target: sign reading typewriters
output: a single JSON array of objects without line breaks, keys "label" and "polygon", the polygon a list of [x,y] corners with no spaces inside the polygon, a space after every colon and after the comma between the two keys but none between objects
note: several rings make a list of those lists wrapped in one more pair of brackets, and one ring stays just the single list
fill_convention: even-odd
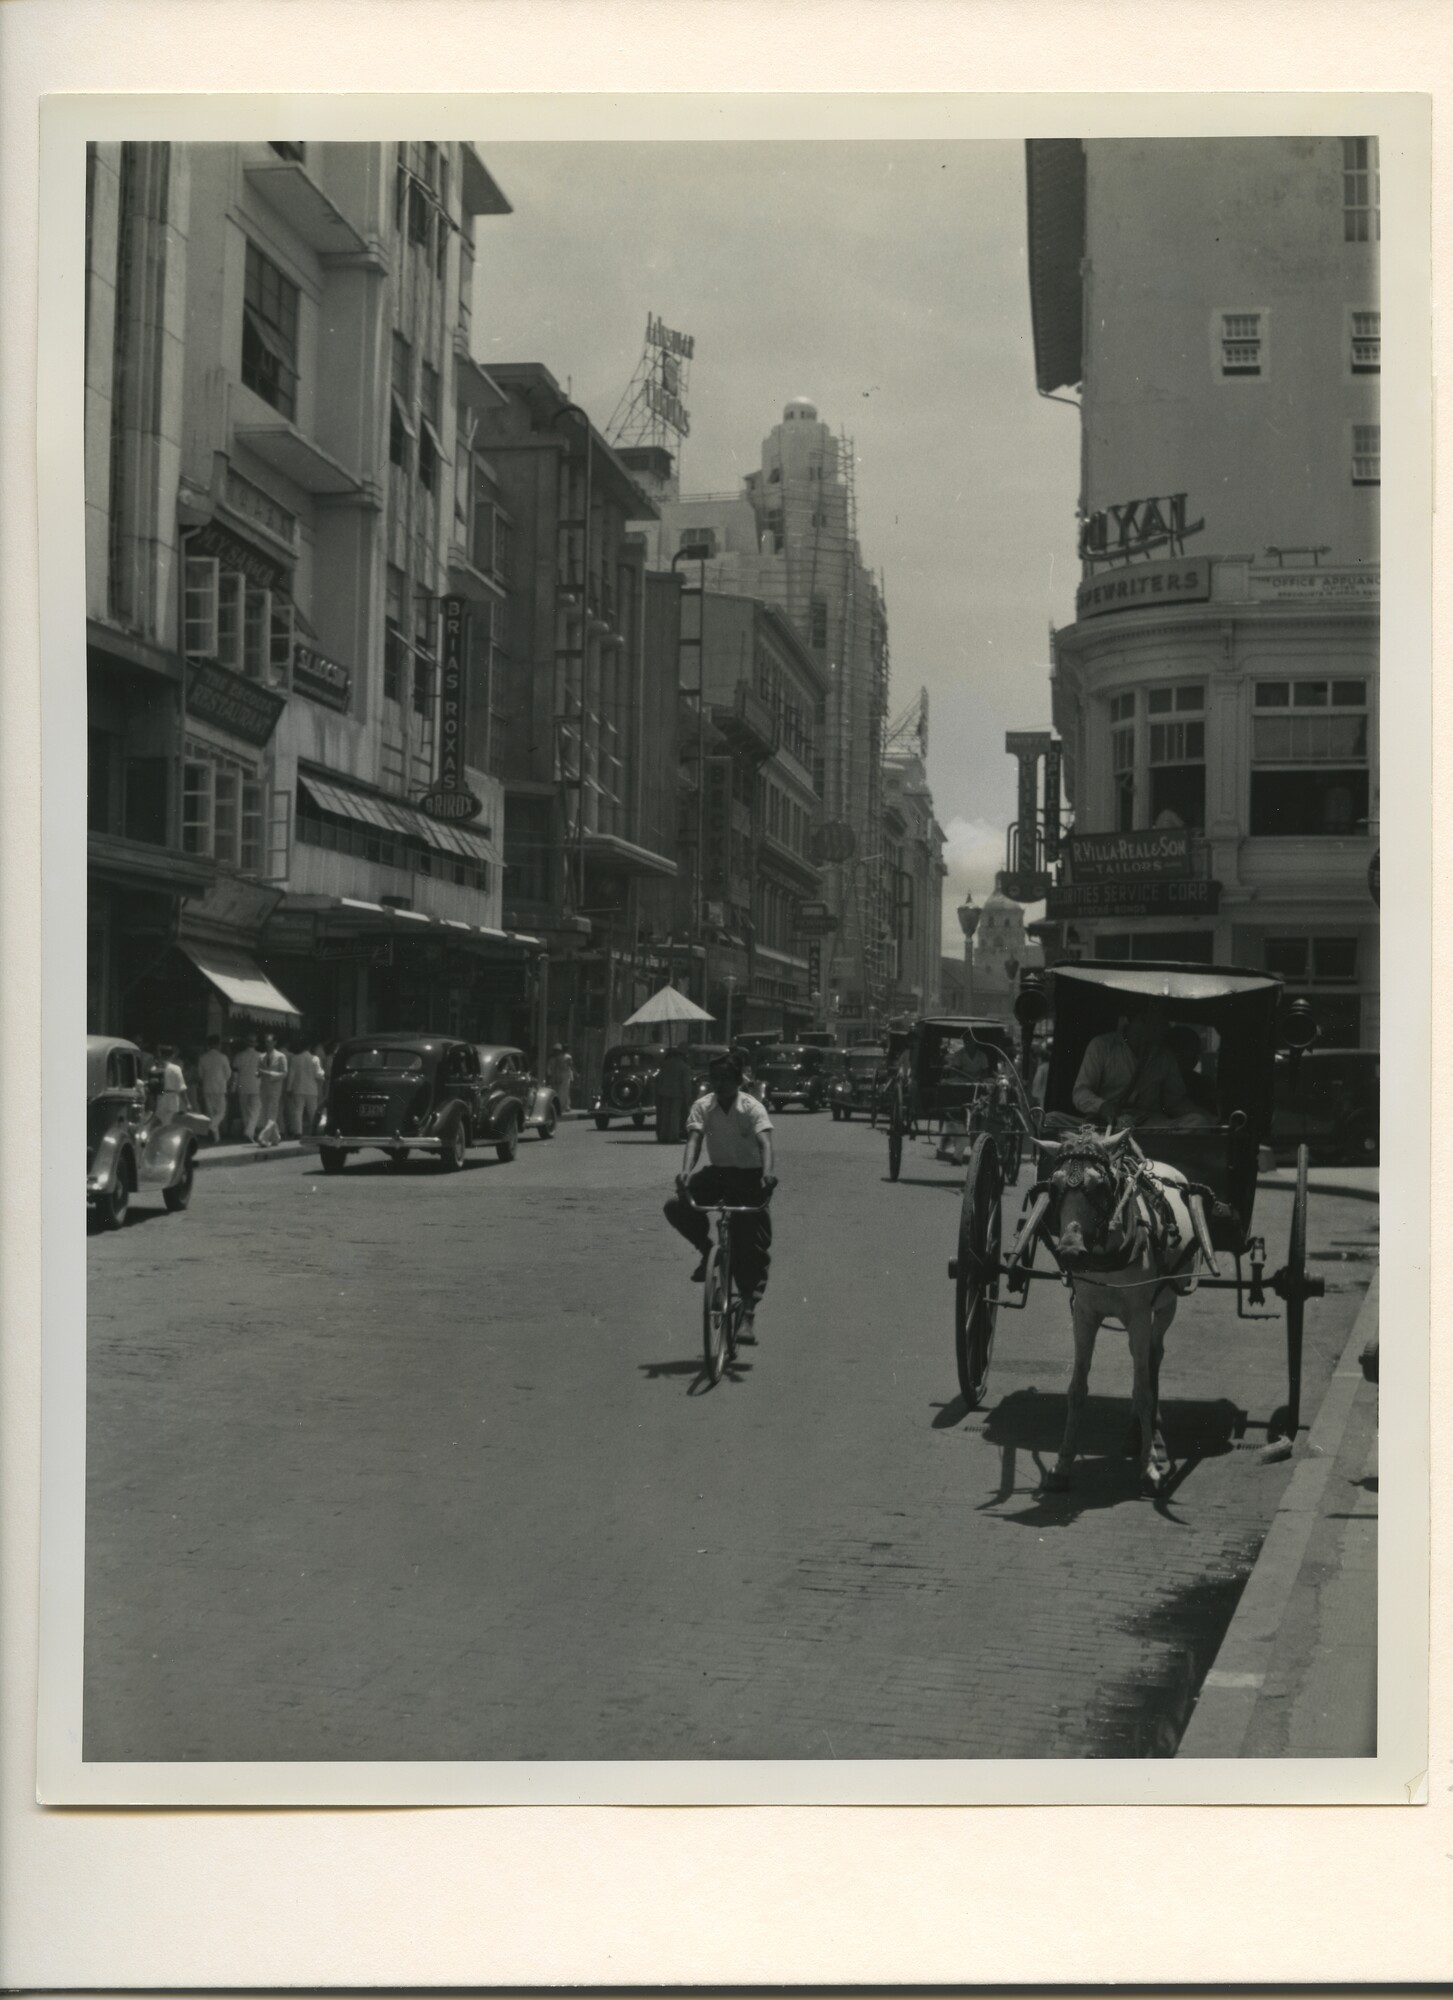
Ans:
[{"label": "sign reading typewriters", "polygon": [[1101,917],[1132,918],[1215,915],[1219,908],[1220,883],[1198,879],[1129,881],[1121,879],[1098,882],[1080,882],[1049,890],[1046,914],[1051,921]]},{"label": "sign reading typewriters", "polygon": [[1081,582],[1076,591],[1076,618],[1080,620],[1116,612],[1207,601],[1211,593],[1211,564],[1203,558],[1152,562],[1122,568]]},{"label": "sign reading typewriters", "polygon": [[1166,828],[1122,833],[1072,834],[1069,842],[1073,882],[1079,884],[1119,881],[1161,880],[1187,877],[1191,871],[1191,834],[1186,828]]}]

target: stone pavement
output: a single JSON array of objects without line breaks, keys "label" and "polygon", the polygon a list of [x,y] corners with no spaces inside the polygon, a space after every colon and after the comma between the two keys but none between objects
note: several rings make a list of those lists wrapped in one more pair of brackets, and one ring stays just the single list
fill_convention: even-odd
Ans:
[{"label": "stone pavement", "polygon": [[[1265,1423],[1286,1392],[1280,1319],[1241,1321],[1224,1294],[1186,1300],[1167,1344],[1165,1427],[1178,1472],[1167,1496],[1144,1502],[1122,1451],[1130,1370],[1123,1335],[1101,1336],[1075,1490],[1046,1496],[1039,1479],[1062,1430],[1070,1345],[1063,1288],[1034,1286],[1027,1311],[1002,1314],[986,1407],[969,1414],[956,1393],[947,1261],[956,1244],[958,1179],[910,1145],[899,1184],[887,1182],[884,1134],[790,1111],[777,1120],[783,1181],[761,1342],[715,1390],[704,1387],[690,1253],[661,1220],[676,1149],[578,1118],[507,1165],[483,1158],[452,1177],[360,1159],[335,1178],[296,1156],[271,1173],[204,1176],[184,1217],[146,1208],[121,1233],[90,1239],[85,1754],[103,1758],[1020,1757],[1170,1754],[1295,1468],[1259,1462]],[[1327,1196],[1312,1204],[1312,1246],[1330,1290],[1308,1310],[1304,1410],[1313,1421],[1352,1326],[1376,1250],[1375,1208]],[[1257,1219],[1279,1263],[1292,1204],[1281,1188],[1261,1197]]]}]

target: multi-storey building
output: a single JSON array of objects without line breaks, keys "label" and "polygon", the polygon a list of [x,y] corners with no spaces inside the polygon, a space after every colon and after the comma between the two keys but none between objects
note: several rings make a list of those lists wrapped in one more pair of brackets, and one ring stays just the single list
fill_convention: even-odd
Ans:
[{"label": "multi-storey building", "polygon": [[673,622],[645,616],[645,546],[631,523],[652,518],[654,509],[606,440],[542,365],[512,364],[490,368],[500,398],[479,408],[472,438],[477,464],[511,536],[512,552],[507,604],[508,645],[498,650],[490,697],[490,761],[504,792],[505,920],[547,940],[547,1036],[567,1043],[589,1075],[666,968],[655,942],[669,932],[675,877],[676,636]]},{"label": "multi-storey building", "polygon": [[640,450],[661,462],[653,488],[660,520],[646,531],[651,563],[663,568],[684,548],[708,549],[707,588],[756,598],[783,610],[824,670],[826,682],[817,734],[815,779],[828,840],[824,853],[824,894],[839,922],[824,947],[824,976],[834,1013],[844,1028],[881,1014],[887,1002],[889,942],[881,921],[883,882],[882,764],[889,669],[886,609],[878,585],[863,563],[857,535],[853,458],[807,400],[795,399],[762,444],[760,467],[747,475],[740,493],[677,497],[666,453],[647,446]]},{"label": "multi-storey building", "polygon": [[1075,820],[1070,863],[1048,912],[1095,955],[1215,960],[1266,968],[1313,1002],[1327,1043],[1376,1046],[1378,1031],[1378,921],[1371,873],[1377,850],[1379,415],[1378,169],[1376,140],[1359,137],[1030,142],[1028,152],[1030,270],[1037,380],[1045,395],[1080,388],[1082,469],[1077,620],[1054,636],[1053,700]]},{"label": "multi-storey building", "polygon": [[[506,937],[501,923],[503,799],[489,768],[489,687],[497,643],[492,610],[502,597],[499,549],[480,565],[488,487],[459,456],[474,407],[503,399],[467,354],[474,218],[509,208],[471,145],[260,143],[96,150],[92,182],[88,299],[114,322],[113,397],[135,413],[134,430],[90,409],[92,602],[105,569],[126,569],[127,481],[143,477],[148,518],[134,527],[148,601],[108,584],[113,617],[151,618],[172,686],[170,740],[155,762],[153,819],[191,869],[170,940],[105,1008],[106,1023],[190,1041],[213,1029],[280,1020],[319,1034],[405,1024],[515,1039],[530,1033],[532,938]],[[456,821],[420,804],[443,775],[482,803],[474,818]],[[147,705],[92,692],[93,730],[117,713],[133,734]],[[98,797],[129,752],[95,741]],[[100,328],[89,372],[104,375]]]},{"label": "multi-storey building", "polygon": [[891,749],[884,758],[884,853],[882,922],[889,941],[887,1010],[893,1015],[917,1015],[934,1011],[940,1004],[942,921],[942,884],[947,872],[943,857],[945,835],[936,820],[922,755],[917,749]]}]

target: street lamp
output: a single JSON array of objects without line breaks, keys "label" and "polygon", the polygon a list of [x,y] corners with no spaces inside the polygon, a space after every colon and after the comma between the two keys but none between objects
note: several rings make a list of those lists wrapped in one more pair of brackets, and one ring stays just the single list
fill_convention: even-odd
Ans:
[{"label": "street lamp", "polygon": [[966,1011],[972,1013],[973,1007],[972,941],[980,920],[981,912],[974,903],[970,891],[956,913],[965,942],[964,950],[966,981]]},{"label": "street lamp", "polygon": [[697,651],[696,697],[697,701],[697,832],[693,902],[693,926],[702,944],[702,981],[701,1004],[709,1009],[704,887],[705,809],[705,754],[704,645],[706,614],[705,565],[711,554],[710,546],[704,542],[684,545],[672,556],[670,571],[674,577],[681,561],[695,561],[699,564],[698,597],[699,602],[698,631],[694,640],[688,640],[680,634],[680,618],[684,613],[684,585],[678,625],[678,684],[680,680],[680,653],[687,644],[695,644]]}]

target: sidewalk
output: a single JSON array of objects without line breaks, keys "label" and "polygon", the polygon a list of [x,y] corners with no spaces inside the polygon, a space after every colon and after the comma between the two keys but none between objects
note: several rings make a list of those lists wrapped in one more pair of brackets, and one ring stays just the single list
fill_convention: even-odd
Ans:
[{"label": "sidewalk", "polygon": [[[1333,1194],[1347,1198],[1377,1201],[1379,1197],[1379,1170],[1377,1166],[1355,1167],[1310,1167],[1308,1182],[1309,1192]],[[1294,1189],[1296,1184],[1296,1170],[1294,1166],[1281,1166],[1259,1171],[1257,1182],[1258,1189]]]},{"label": "sidewalk", "polygon": [[297,1159],[304,1150],[297,1140],[285,1139],[270,1147],[261,1147],[249,1142],[234,1142],[215,1145],[199,1145],[196,1155],[196,1166],[198,1170],[211,1167],[240,1166],[265,1163],[282,1159]]},{"label": "sidewalk", "polygon": [[1360,1354],[1377,1335],[1379,1282],[1375,1274],[1287,1489],[1176,1753],[1186,1758],[1367,1756],[1376,1749],[1377,1389],[1364,1375]]}]

